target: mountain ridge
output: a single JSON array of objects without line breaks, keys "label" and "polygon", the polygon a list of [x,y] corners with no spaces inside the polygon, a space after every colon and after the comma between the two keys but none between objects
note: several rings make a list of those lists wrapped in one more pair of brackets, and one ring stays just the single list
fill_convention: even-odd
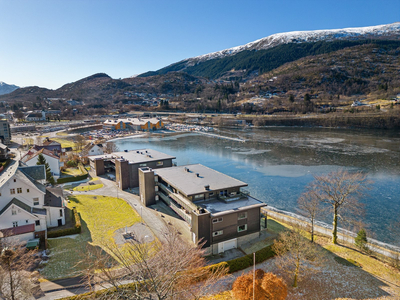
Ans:
[{"label": "mountain ridge", "polygon": [[12,84],[8,84],[4,82],[0,81],[0,95],[2,95],[10,93],[19,88],[18,86]]}]

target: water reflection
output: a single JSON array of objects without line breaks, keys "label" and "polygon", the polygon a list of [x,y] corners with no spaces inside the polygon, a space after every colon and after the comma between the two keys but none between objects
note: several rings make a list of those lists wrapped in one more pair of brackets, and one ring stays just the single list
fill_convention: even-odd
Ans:
[{"label": "water reflection", "polygon": [[366,205],[366,221],[378,239],[387,242],[393,242],[385,231],[386,227],[400,215],[400,137],[398,132],[388,131],[377,131],[292,128],[271,128],[267,129],[223,130],[220,134],[232,137],[246,139],[245,143],[196,134],[179,134],[162,138],[158,136],[144,138],[116,140],[119,150],[145,148],[152,148],[177,157],[178,165],[200,163],[248,183],[252,195],[268,204],[277,208],[295,212],[297,199],[307,184],[313,180],[313,175],[327,173],[341,168],[365,171],[374,182],[368,197],[363,198]]}]

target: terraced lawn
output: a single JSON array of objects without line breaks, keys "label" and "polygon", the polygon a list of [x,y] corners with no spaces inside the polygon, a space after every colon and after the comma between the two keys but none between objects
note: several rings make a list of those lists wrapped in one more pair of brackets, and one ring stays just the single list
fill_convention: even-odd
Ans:
[{"label": "terraced lawn", "polygon": [[127,226],[131,226],[135,223],[140,221],[139,215],[123,200],[112,197],[87,195],[77,195],[69,197],[70,203],[68,204],[69,208],[76,207],[81,217],[82,225],[82,233],[78,235],[53,239],[48,239],[48,245],[51,252],[50,256],[51,258],[42,271],[43,276],[50,280],[74,276],[87,267],[86,262],[80,263],[80,261],[85,260],[86,254],[90,251],[101,251],[102,245],[109,243],[115,244],[113,238],[115,230]]}]

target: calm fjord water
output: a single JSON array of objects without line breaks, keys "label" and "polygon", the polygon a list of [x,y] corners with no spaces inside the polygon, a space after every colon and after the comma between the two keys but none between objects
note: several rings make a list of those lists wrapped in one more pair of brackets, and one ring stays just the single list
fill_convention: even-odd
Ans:
[{"label": "calm fjord water", "polygon": [[[324,174],[341,168],[365,171],[373,182],[371,191],[362,200],[366,206],[365,222],[368,224],[368,228],[378,240],[390,243],[400,244],[400,239],[397,240],[388,234],[386,228],[400,216],[400,133],[392,131],[376,131],[337,129],[281,128],[224,130],[217,133],[225,136],[245,139],[246,143],[227,139],[219,139],[205,135],[185,133],[168,135],[154,135],[144,138],[132,138],[115,140],[120,151],[144,148],[151,148],[175,156],[178,165],[200,163],[221,172],[248,183],[248,189],[253,196],[276,208],[296,212],[296,203],[305,186],[313,180],[313,175]],[[323,220],[331,223],[329,216]]]}]

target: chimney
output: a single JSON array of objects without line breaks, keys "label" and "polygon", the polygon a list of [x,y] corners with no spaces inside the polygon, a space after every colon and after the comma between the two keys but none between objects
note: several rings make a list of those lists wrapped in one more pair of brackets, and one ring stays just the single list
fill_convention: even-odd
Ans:
[{"label": "chimney", "polygon": [[206,185],[204,186],[205,190],[210,190],[210,186],[208,185]]}]

